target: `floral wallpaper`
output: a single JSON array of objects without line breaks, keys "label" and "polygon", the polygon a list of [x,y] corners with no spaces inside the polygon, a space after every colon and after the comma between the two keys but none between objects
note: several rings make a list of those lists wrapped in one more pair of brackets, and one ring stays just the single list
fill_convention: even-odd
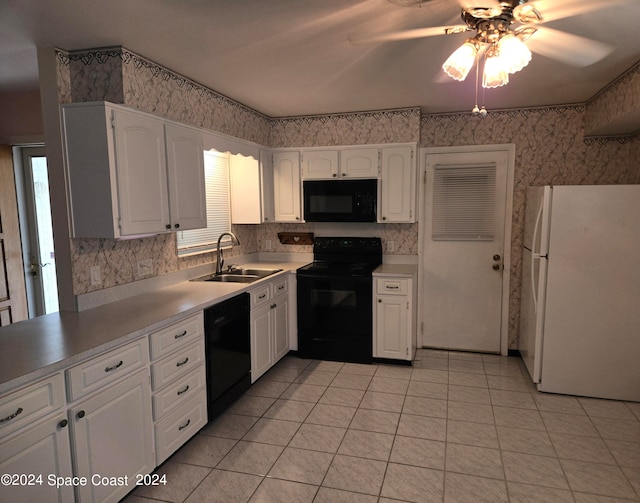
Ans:
[{"label": "floral wallpaper", "polygon": [[[640,183],[640,137],[585,138],[586,127],[615,119],[615,115],[637,106],[640,84],[638,65],[616,82],[616,92],[603,91],[588,106],[576,105],[492,112],[484,119],[468,113],[433,115],[421,115],[419,108],[285,118],[270,118],[121,47],[68,53],[58,50],[59,102],[108,100],[165,116],[184,123],[220,132],[272,147],[300,147],[415,142],[424,147],[515,143],[516,149],[512,243],[509,348],[517,348],[519,318],[524,192],[527,185]],[[153,259],[153,275],[160,275],[214,261],[212,254],[177,259],[174,234],[164,235],[127,241],[72,239],[74,294],[79,295],[97,289],[90,285],[89,268],[96,263],[102,266],[103,288],[137,281],[137,259]],[[229,257],[261,251],[310,253],[310,246],[280,245],[276,233],[290,230],[314,232],[314,224],[233,225],[243,246],[232,248]],[[418,224],[371,224],[373,232],[385,242],[392,241],[396,244],[393,254],[417,257],[419,247]]]},{"label": "floral wallpaper", "polygon": [[638,113],[640,110],[640,61],[621,76],[603,89],[587,103],[587,112],[585,116],[585,134],[590,135],[599,128],[606,125],[616,119],[622,117],[626,114],[631,112]]}]

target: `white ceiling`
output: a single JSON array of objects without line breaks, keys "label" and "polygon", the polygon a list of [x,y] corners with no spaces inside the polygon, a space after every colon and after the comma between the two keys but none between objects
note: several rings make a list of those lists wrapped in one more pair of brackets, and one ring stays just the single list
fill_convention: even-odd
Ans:
[{"label": "white ceiling", "polygon": [[[420,106],[424,113],[469,111],[475,103],[474,72],[462,83],[451,80],[440,69],[445,58],[469,36],[460,34],[391,42],[354,44],[348,38],[416,28],[460,24],[460,3],[478,4],[478,0],[426,0],[420,8],[399,6],[384,0],[0,0],[0,93],[37,88],[36,46],[51,46],[71,50],[121,45],[147,58],[269,116],[278,117],[371,110]],[[599,5],[604,8],[546,23],[547,27],[611,44],[613,50],[606,58],[590,66],[578,68],[535,53],[529,66],[512,77],[508,86],[486,91],[484,102],[489,110],[585,102],[640,59],[640,0],[535,0],[543,16],[568,8]]]}]

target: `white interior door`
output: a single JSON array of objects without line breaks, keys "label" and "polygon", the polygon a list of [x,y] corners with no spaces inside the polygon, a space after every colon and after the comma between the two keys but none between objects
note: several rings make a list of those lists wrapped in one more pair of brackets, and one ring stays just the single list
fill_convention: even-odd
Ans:
[{"label": "white interior door", "polygon": [[422,314],[423,325],[422,346],[472,351],[500,352],[503,323],[503,279],[505,259],[505,222],[507,202],[507,183],[511,156],[508,150],[496,151],[474,151],[427,154],[425,163],[426,175],[423,227],[423,279]]}]

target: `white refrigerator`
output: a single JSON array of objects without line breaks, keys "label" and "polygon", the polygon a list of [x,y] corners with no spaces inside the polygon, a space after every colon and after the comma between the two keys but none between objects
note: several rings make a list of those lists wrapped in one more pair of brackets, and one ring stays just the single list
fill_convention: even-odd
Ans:
[{"label": "white refrigerator", "polygon": [[640,185],[609,185],[605,186],[561,186],[529,187],[527,192],[523,260],[519,350],[534,382],[540,391],[621,400],[640,401]]}]

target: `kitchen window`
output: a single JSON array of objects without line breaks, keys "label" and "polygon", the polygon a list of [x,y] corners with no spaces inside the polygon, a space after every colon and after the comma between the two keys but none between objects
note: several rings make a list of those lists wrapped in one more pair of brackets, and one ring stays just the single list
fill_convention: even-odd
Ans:
[{"label": "kitchen window", "polygon": [[[204,151],[205,184],[207,215],[207,227],[203,228],[177,232],[177,248],[179,257],[209,252],[216,251],[218,238],[222,233],[231,231],[230,197],[229,184],[229,154],[215,151]],[[231,245],[230,239],[226,236],[221,243],[223,248]]]}]

